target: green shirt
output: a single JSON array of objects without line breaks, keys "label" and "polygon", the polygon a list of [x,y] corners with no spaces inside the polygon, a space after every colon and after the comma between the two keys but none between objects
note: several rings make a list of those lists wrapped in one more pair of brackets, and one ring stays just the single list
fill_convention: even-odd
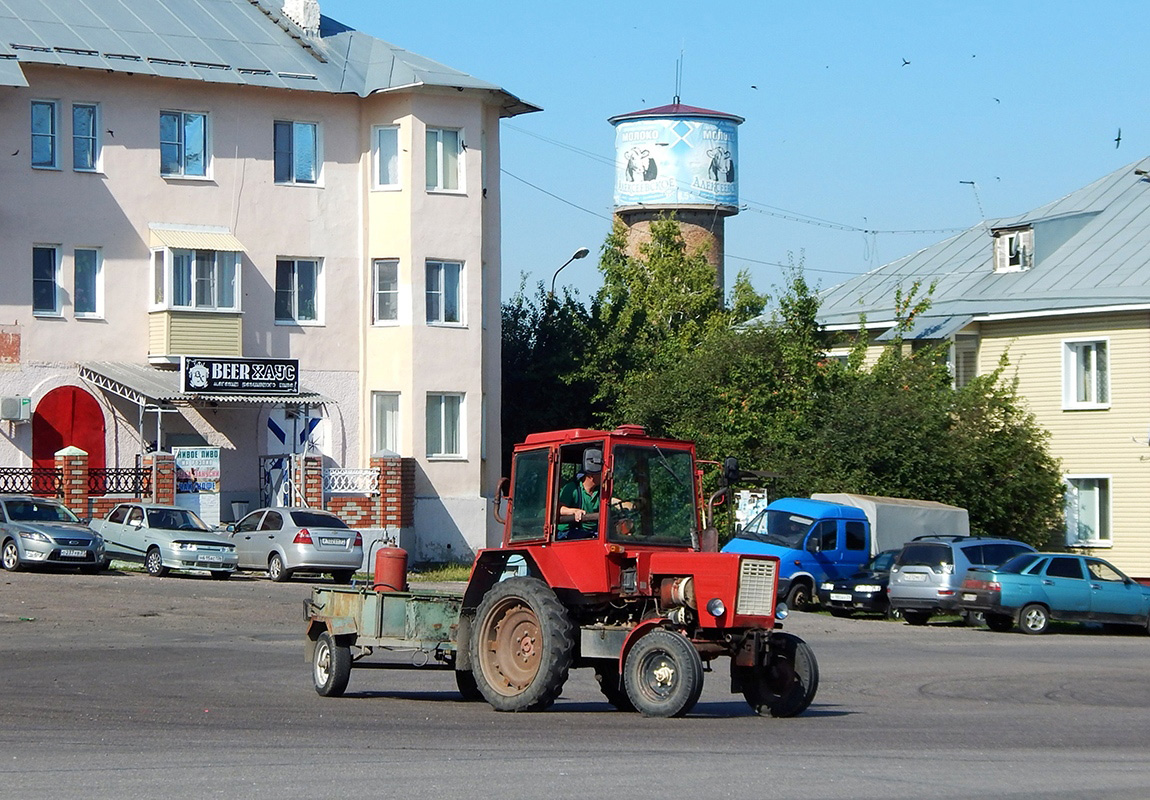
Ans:
[{"label": "green shirt", "polygon": [[[597,486],[590,493],[585,489],[583,480],[579,479],[565,484],[561,489],[559,495],[559,505],[571,508],[578,508],[586,512],[598,512],[600,492]],[[557,531],[563,534],[578,532],[582,534],[597,534],[597,525],[586,522],[574,522],[570,523],[560,522],[557,527]]]}]

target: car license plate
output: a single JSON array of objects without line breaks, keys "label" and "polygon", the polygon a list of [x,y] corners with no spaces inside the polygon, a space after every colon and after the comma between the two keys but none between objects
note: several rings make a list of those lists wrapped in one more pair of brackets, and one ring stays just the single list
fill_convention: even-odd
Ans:
[{"label": "car license plate", "polygon": [[222,563],[223,557],[219,555],[200,554],[198,558],[199,562],[212,563]]},{"label": "car license plate", "polygon": [[70,558],[83,558],[87,556],[87,551],[82,549],[62,549],[60,552],[61,557]]},{"label": "car license plate", "polygon": [[840,593],[831,593],[829,596],[832,601],[841,602],[849,602],[853,599],[850,594]]},{"label": "car license plate", "polygon": [[976,600],[976,595],[972,593],[964,593],[962,596],[962,600],[967,602]]},{"label": "car license plate", "polygon": [[346,544],[346,540],[341,538],[321,538],[320,540],[321,544],[328,546],[343,546]]},{"label": "car license plate", "polygon": [[925,582],[926,578],[925,573],[904,573],[902,577],[903,581],[921,582]]}]

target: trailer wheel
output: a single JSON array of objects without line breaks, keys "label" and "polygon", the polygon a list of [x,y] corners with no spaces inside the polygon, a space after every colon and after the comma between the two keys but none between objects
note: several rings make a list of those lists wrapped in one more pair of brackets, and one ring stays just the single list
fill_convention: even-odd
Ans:
[{"label": "trailer wheel", "polygon": [[575,629],[566,610],[550,587],[539,579],[528,577],[515,577],[496,583],[484,596],[478,607],[471,635],[470,650],[472,672],[479,692],[497,711],[538,711],[548,707],[558,698],[566,681],[573,658]]},{"label": "trailer wheel", "polygon": [[744,697],[755,713],[760,714],[765,711],[774,717],[791,717],[800,714],[809,706],[817,691],[819,676],[817,661],[810,647],[800,637],[780,632],[771,636],[766,664],[755,667],[739,667],[734,669],[745,670],[740,676]]},{"label": "trailer wheel", "polygon": [[678,717],[687,714],[699,699],[703,684],[703,664],[698,652],[689,639],[680,633],[658,627],[639,638],[628,653],[624,663],[624,682],[627,696],[638,711],[646,717]]},{"label": "trailer wheel", "polygon": [[457,687],[463,701],[468,702],[480,701],[484,699],[477,686],[473,672],[469,670],[455,670],[455,675]]},{"label": "trailer wheel", "polygon": [[325,631],[317,640],[313,658],[313,680],[316,692],[322,696],[341,696],[344,692],[349,680],[351,669],[351,658],[350,649],[347,645],[338,643],[330,633]]},{"label": "trailer wheel", "polygon": [[609,704],[619,711],[632,712],[636,710],[621,683],[621,678],[616,659],[610,662],[603,662],[595,666],[595,677],[601,691]]}]

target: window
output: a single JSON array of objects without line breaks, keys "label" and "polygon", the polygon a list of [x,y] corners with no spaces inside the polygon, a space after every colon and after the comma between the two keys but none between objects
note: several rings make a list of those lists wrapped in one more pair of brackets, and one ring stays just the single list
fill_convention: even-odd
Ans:
[{"label": "window", "polygon": [[376,184],[378,188],[398,188],[400,184],[399,167],[399,160],[398,127],[380,127],[375,129]]},{"label": "window", "polygon": [[[859,521],[848,521],[845,522],[846,544],[846,550],[862,550],[866,549],[866,543],[867,539],[865,525]],[[893,560],[893,553],[890,558]]]},{"label": "window", "polygon": [[373,453],[388,451],[395,453],[399,453],[399,393],[387,392],[373,392],[372,397],[374,426],[373,435]]},{"label": "window", "polygon": [[996,273],[1005,273],[1020,272],[1028,269],[1032,266],[1033,258],[1033,229],[1021,229],[994,231],[994,268]]},{"label": "window", "polygon": [[94,171],[98,170],[99,148],[97,106],[92,104],[72,104],[72,115],[73,169],[77,171]]},{"label": "window", "polygon": [[319,322],[319,288],[320,264],[319,260],[287,259],[278,259],[277,263],[275,301],[275,316],[277,322],[314,323]]},{"label": "window", "polygon": [[318,167],[318,131],[316,123],[308,123],[277,121],[274,124],[274,179],[276,183],[313,184],[317,183]]},{"label": "window", "polygon": [[1074,341],[1064,342],[1063,376],[1063,408],[1105,408],[1109,406],[1109,388],[1108,343],[1105,339],[1097,341]]},{"label": "window", "polygon": [[818,552],[833,551],[837,550],[837,537],[838,525],[836,521],[830,520],[823,520],[818,523],[815,531],[812,535],[812,540],[818,542]]},{"label": "window", "polygon": [[977,376],[979,337],[975,335],[955,335],[952,353],[952,373],[954,377],[954,387],[958,389],[963,387]]},{"label": "window", "polygon": [[161,174],[166,176],[207,177],[208,146],[207,115],[201,113],[162,111],[160,117],[160,140]]},{"label": "window", "polygon": [[428,261],[426,266],[427,290],[426,306],[428,323],[448,324],[461,322],[460,299],[460,278],[463,264],[456,262]]},{"label": "window", "polygon": [[1050,577],[1057,577],[1078,580],[1083,580],[1082,566],[1079,559],[1071,557],[1053,557],[1046,570],[1046,575]]},{"label": "window", "polygon": [[426,132],[426,177],[428,190],[449,191],[458,191],[460,187],[460,176],[461,130],[428,128]]},{"label": "window", "polygon": [[33,298],[33,313],[37,315],[57,315],[59,311],[59,247],[52,245],[33,246],[32,260]]},{"label": "window", "polygon": [[1108,477],[1081,476],[1071,476],[1066,479],[1067,487],[1065,499],[1066,540],[1067,546],[1090,546],[1107,545],[1111,544],[1110,519],[1110,481]]},{"label": "window", "polygon": [[53,101],[33,100],[31,104],[31,163],[32,167],[49,168],[57,168],[57,103]]},{"label": "window", "polygon": [[101,317],[103,313],[102,280],[102,264],[101,253],[98,249],[79,248],[74,251],[73,313],[78,317]]},{"label": "window", "polygon": [[381,259],[373,262],[374,323],[398,322],[399,285],[398,280],[398,260]]},{"label": "window", "polygon": [[427,423],[427,457],[462,457],[461,414],[463,394],[428,394],[426,411]]},{"label": "window", "polygon": [[155,251],[153,258],[153,300],[155,306],[167,308],[234,311],[239,310],[238,299],[240,295],[239,253],[231,251],[173,249]]}]

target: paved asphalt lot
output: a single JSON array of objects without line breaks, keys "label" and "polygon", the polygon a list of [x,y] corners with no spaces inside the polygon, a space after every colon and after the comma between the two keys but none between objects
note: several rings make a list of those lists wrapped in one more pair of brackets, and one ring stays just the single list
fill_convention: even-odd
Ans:
[{"label": "paved asphalt lot", "polygon": [[702,701],[685,720],[653,720],[609,710],[587,670],[575,671],[559,702],[547,713],[499,715],[484,704],[459,702],[450,672],[354,669],[347,698],[317,697],[302,655],[301,606],[311,583],[274,584],[253,575],[220,582],[197,576],[155,579],[139,574],[0,573],[0,798],[314,798],[349,797],[530,799],[659,797],[729,798],[1057,798],[1150,796],[1150,679],[1150,636],[1086,631],[1035,637],[937,625],[925,629],[872,619],[839,620],[822,614],[794,614],[785,627],[809,641],[820,662],[823,683],[811,709],[798,719],[757,718],[729,691],[723,665],[707,676]]}]

